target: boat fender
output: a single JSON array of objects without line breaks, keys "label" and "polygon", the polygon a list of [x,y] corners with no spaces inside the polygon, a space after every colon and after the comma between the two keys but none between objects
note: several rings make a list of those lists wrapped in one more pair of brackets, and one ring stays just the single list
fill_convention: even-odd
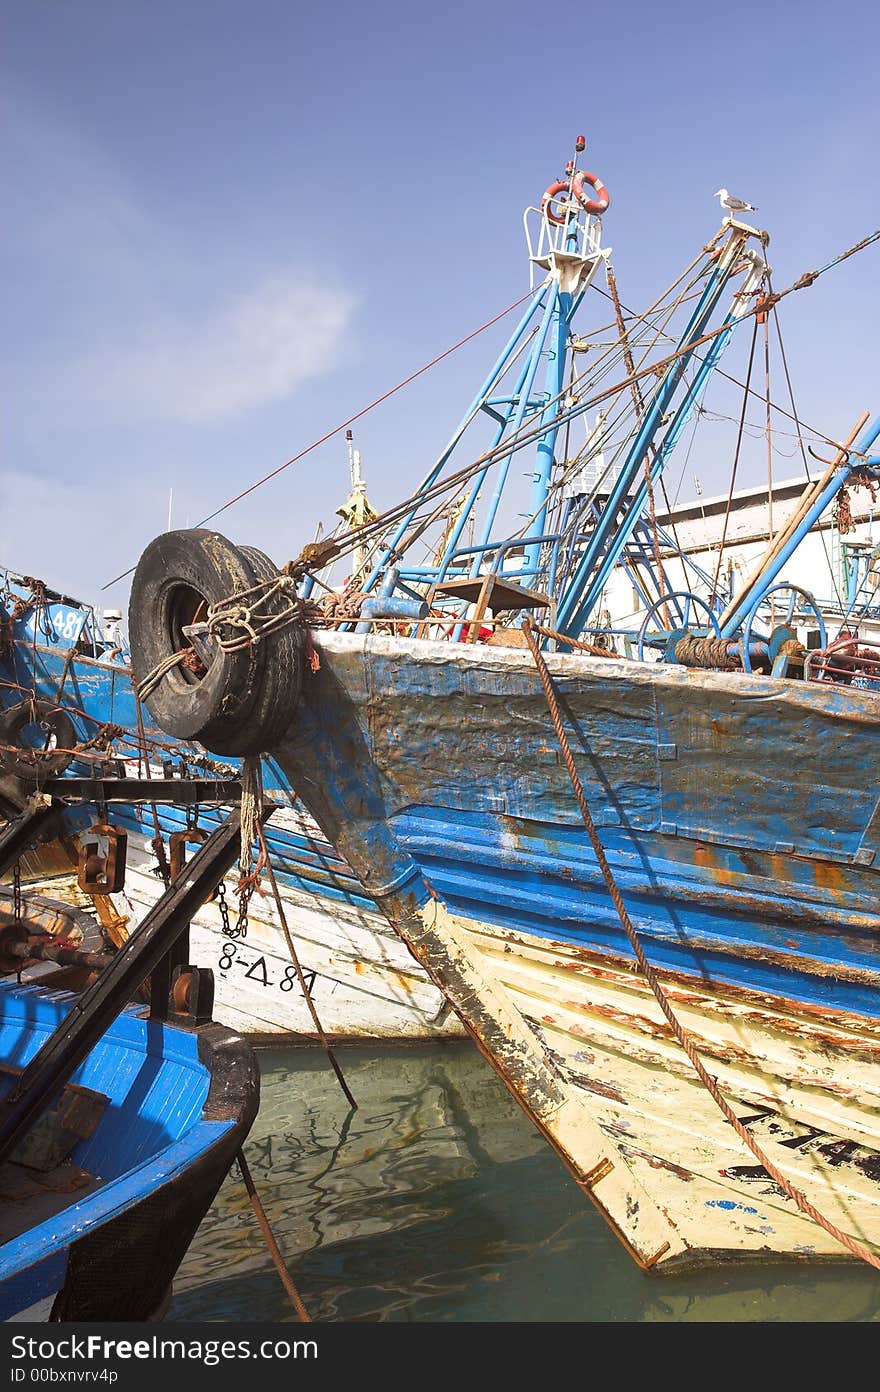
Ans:
[{"label": "boat fender", "polygon": [[[578,171],[573,180],[573,192],[583,208],[589,213],[599,216],[607,212],[611,201],[609,192],[600,179],[595,175],[586,171]],[[595,192],[596,198],[589,198],[584,190],[585,183]]]},{"label": "boat fender", "polygon": [[569,193],[569,181],[557,180],[549,185],[542,198],[541,209],[551,224],[558,225],[564,225],[566,221],[566,216],[555,213],[551,206],[552,200],[562,193]]},{"label": "boat fender", "polygon": [[[64,773],[74,758],[73,750],[77,742],[77,735],[70,717],[49,699],[41,697],[27,698],[0,712],[0,762],[1,771],[29,784],[37,784],[46,778],[57,777]],[[29,744],[22,739],[22,732],[30,725],[40,725],[40,739]],[[36,758],[34,750],[57,748],[57,753],[48,752]],[[54,746],[48,745],[47,739],[54,739]]]},{"label": "boat fender", "polygon": [[[215,753],[235,757],[242,757],[262,753],[276,746],[289,727],[302,689],[305,630],[298,625],[279,631],[266,646],[267,652],[266,666],[255,693],[254,702],[246,721],[236,721],[231,727],[227,721],[221,720],[219,727],[205,730],[201,741]],[[257,582],[274,579],[279,569],[266,554],[255,547],[243,546],[238,549],[251,566]]]},{"label": "boat fender", "polygon": [[[165,663],[172,663],[157,682],[151,682],[143,701],[157,727],[179,739],[197,741],[212,752],[234,757],[266,751],[277,743],[292,718],[300,694],[303,633],[299,625],[281,628],[269,638],[227,652],[211,636],[196,644],[183,630],[200,621],[210,607],[249,590],[278,573],[269,558],[248,548],[239,548],[223,535],[203,528],[164,532],[146,547],[135,569],[129,603],[129,632],[133,674],[137,689]],[[186,655],[183,662],[172,659],[183,651]],[[290,602],[279,595],[281,608]]]}]

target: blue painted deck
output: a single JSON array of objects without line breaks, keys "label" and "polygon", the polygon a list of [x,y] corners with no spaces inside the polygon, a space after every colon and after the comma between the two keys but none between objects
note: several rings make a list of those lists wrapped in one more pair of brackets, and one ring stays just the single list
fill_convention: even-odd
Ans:
[{"label": "blue painted deck", "polygon": [[[71,1150],[71,1161],[105,1180],[103,1187],[0,1248],[0,1318],[5,1318],[54,1292],[63,1282],[69,1245],[151,1195],[159,1185],[182,1174],[235,1124],[233,1120],[204,1120],[202,1113],[211,1082],[210,1071],[199,1058],[197,1035],[147,1021],[130,1008],[116,1020],[70,1081],[108,1096],[110,1103],[94,1134]],[[64,1017],[74,998],[67,993],[0,981],[0,1059],[5,1066],[24,1067]]]}]

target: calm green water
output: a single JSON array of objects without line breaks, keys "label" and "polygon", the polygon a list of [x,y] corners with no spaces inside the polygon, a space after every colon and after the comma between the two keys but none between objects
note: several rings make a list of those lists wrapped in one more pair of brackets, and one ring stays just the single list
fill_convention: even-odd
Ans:
[{"label": "calm green water", "polygon": [[[867,1266],[834,1267],[815,1275],[793,1265],[684,1278],[648,1276],[636,1267],[472,1045],[458,1042],[427,1047],[341,1050],[338,1057],[360,1107],[351,1113],[320,1050],[261,1051],[262,1103],[245,1151],[277,1240],[312,1319],[328,1321],[872,1321],[880,1319],[880,1276]],[[292,1321],[296,1318],[274,1270],[236,1168],[225,1182],[178,1275],[168,1321]]]}]

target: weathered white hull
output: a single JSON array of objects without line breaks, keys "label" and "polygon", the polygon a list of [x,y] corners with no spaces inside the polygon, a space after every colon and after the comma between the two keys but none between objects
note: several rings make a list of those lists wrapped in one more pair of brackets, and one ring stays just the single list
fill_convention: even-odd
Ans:
[{"label": "weathered white hull", "polygon": [[[280,885],[286,921],[323,1030],[333,1039],[415,1040],[461,1035],[465,1032],[456,1015],[381,913],[286,885]],[[215,973],[215,1019],[254,1039],[316,1038],[316,1028],[301,989],[265,876],[261,891],[250,900],[246,938],[224,936],[222,915],[216,901],[204,906],[189,928],[191,961]],[[145,837],[131,836],[129,842],[125,892],[114,897],[117,910],[130,918],[130,932],[162,893],[162,883],[155,873],[156,859]],[[235,928],[238,910],[237,870],[226,878],[226,895],[231,925]],[[287,810],[275,814],[285,824],[299,827],[306,823],[297,813]]]},{"label": "weathered white hull", "polygon": [[449,656],[443,645],[331,634],[319,646],[322,664],[275,759],[324,831],[448,995],[499,1073],[641,1266],[659,1271],[756,1258],[840,1260],[880,1246],[880,1086],[875,841],[880,826],[873,778],[880,713],[872,696],[782,681],[551,656],[587,798],[646,952],[680,1028],[759,1153],[752,1151],[705,1086],[641,974],[593,863],[529,654],[502,651]]},{"label": "weathered white hull", "polygon": [[[719,1258],[845,1258],[845,1248],[786,1197],[720,1113],[671,1032],[645,979],[625,962],[613,963],[567,944],[542,942],[458,920],[487,970],[497,978],[610,1144],[661,1212],[667,1214],[685,1249],[719,1253]],[[703,991],[666,977],[665,993],[707,1068],[765,1154],[831,1223],[862,1241],[874,1243],[880,1230],[880,1071],[880,1030],[830,1013],[784,1017],[777,1006],[745,992],[708,987]],[[592,1186],[601,1205],[603,1179]]]}]

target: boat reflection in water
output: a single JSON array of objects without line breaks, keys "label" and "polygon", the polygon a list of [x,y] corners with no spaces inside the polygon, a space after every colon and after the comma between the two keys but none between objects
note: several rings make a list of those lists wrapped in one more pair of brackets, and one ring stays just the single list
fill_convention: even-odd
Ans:
[{"label": "boat reflection in water", "polygon": [[[880,1319],[880,1282],[867,1266],[806,1267],[788,1263],[716,1270],[654,1281],[635,1266],[603,1220],[572,1184],[539,1134],[469,1042],[451,1041],[442,1045],[339,1050],[338,1056],[359,1107],[351,1113],[320,1050],[308,1048],[261,1052],[262,1102],[245,1151],[277,1239],[312,1318],[330,1321],[874,1321]],[[248,1205],[242,1182],[235,1172],[228,1177],[179,1270],[168,1321],[296,1321]]]}]

